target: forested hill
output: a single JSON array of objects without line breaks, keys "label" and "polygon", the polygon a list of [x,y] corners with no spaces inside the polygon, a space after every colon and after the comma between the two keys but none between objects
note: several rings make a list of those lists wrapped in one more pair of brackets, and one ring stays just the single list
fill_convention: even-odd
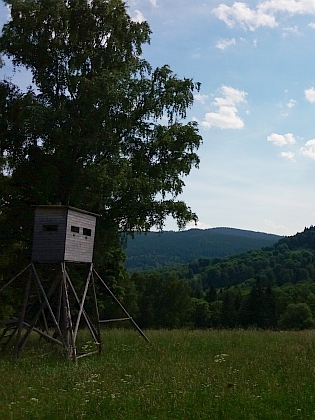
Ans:
[{"label": "forested hill", "polygon": [[278,241],[281,237],[276,235],[230,228],[221,227],[203,230],[199,229],[193,229],[178,232],[168,231],[162,233],[156,232],[150,232],[147,234],[136,234],[134,239],[129,238],[125,252],[127,256],[126,267],[129,271],[147,270],[175,264],[184,264],[199,258],[212,258],[217,257],[222,258],[244,252],[248,250],[259,249],[265,246],[272,245]]},{"label": "forested hill", "polygon": [[[269,245],[257,250],[251,250],[235,255],[224,258],[200,258],[178,267],[175,270],[179,278],[183,278],[188,279],[189,283],[195,288],[197,284],[204,292],[212,285],[217,288],[221,288],[240,285],[242,283],[252,284],[259,280],[263,285],[267,286],[268,284],[281,286],[287,283],[297,283],[303,281],[315,281],[315,229],[312,225],[310,228],[305,228],[303,232],[297,234],[291,237],[285,237],[281,239],[273,245]],[[174,268],[170,267],[163,270],[174,271]]]},{"label": "forested hill", "polygon": [[221,328],[248,327],[294,329],[315,328],[315,228],[311,226],[295,236],[282,238],[272,245],[268,245],[258,250],[249,250],[240,254],[221,258],[199,258],[186,264],[165,267],[149,271],[134,272],[131,277],[139,296],[138,303],[141,314],[140,324],[147,328],[154,326],[168,328],[178,325],[190,325],[195,328]]}]

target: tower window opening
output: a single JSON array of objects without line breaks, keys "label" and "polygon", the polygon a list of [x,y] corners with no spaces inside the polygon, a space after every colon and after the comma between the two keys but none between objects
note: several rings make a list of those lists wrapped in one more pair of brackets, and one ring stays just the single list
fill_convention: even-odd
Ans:
[{"label": "tower window opening", "polygon": [[85,228],[83,228],[83,235],[86,236],[91,236],[91,229]]},{"label": "tower window opening", "polygon": [[43,225],[43,231],[46,232],[54,232],[58,231],[58,225],[48,224],[50,225]]}]

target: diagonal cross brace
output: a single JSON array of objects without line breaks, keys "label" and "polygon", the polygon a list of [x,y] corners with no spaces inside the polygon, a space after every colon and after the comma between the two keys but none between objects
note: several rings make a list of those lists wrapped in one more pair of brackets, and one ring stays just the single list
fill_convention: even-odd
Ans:
[{"label": "diagonal cross brace", "polygon": [[44,309],[47,306],[52,318],[55,327],[57,331],[63,342],[64,342],[64,338],[61,332],[59,325],[56,320],[55,316],[51,307],[48,300],[53,294],[56,288],[59,281],[58,277],[56,278],[48,292],[47,296],[38,276],[35,268],[33,264],[31,264],[34,275],[39,288],[43,296],[43,301],[38,311],[33,320],[30,324],[24,336],[19,345],[19,350],[22,349],[29,335],[33,329],[36,323],[39,318],[41,313]]},{"label": "diagonal cross brace", "polygon": [[[86,322],[94,340],[97,344],[99,341],[99,339],[97,337],[97,332],[94,326],[90,320],[89,317],[83,307],[82,312],[82,314]],[[66,273],[67,280],[78,305],[81,305],[81,302],[78,296],[70,278],[66,270],[65,275]]]}]

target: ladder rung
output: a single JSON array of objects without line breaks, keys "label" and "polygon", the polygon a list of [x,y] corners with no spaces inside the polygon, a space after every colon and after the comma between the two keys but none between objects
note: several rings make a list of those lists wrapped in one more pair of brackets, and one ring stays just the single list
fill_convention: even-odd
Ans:
[{"label": "ladder rung", "polygon": [[12,332],[8,334],[6,333],[1,337],[3,338],[10,337],[14,335],[16,331],[16,329],[12,330],[14,331],[10,331]]},{"label": "ladder rung", "polygon": [[132,320],[132,317],[127,317],[123,318],[110,319],[104,320],[99,320],[99,323],[107,323],[114,322],[123,321]]}]

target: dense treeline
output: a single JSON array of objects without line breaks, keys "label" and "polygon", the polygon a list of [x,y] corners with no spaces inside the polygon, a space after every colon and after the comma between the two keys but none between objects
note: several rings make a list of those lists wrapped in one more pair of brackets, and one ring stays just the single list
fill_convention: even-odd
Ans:
[{"label": "dense treeline", "polygon": [[221,260],[217,258],[213,259],[202,259],[189,263],[183,270],[182,274],[196,280],[197,279],[201,281],[203,289],[207,289],[212,283],[217,287],[223,287],[240,284],[245,281],[253,278],[258,279],[265,285],[269,284],[281,285],[287,283],[294,283],[305,280],[314,280],[314,272],[315,229],[311,227],[292,237],[280,239],[275,245],[265,247],[260,250],[254,250]]},{"label": "dense treeline", "polygon": [[125,250],[127,257],[125,265],[129,272],[154,269],[165,266],[175,264],[185,264],[193,260],[200,258],[211,258],[218,257],[223,258],[232,255],[238,254],[251,249],[259,249],[268,245],[272,245],[281,238],[276,235],[230,228],[214,228],[205,230],[197,229],[192,229],[185,231],[173,232],[175,231],[157,232],[149,232],[146,234],[135,234],[133,240],[129,239]]},{"label": "dense treeline", "polygon": [[175,273],[168,276],[154,273],[134,273],[131,278],[139,286],[138,303],[139,314],[137,318],[140,325],[145,328],[176,328],[180,327],[201,328],[242,328],[252,327],[265,328],[302,329],[314,326],[315,310],[315,283],[310,281],[301,282],[297,284],[290,283],[280,286],[271,286],[263,287],[260,281],[250,280],[241,285],[217,290],[213,285],[206,292],[195,294],[188,286],[188,282],[178,279]]},{"label": "dense treeline", "polygon": [[135,285],[138,297],[139,323],[144,327],[157,327],[170,328],[181,326],[196,328],[220,327],[225,328],[243,327],[276,328],[295,328],[299,329],[313,327],[315,315],[315,228],[311,227],[296,235],[281,239],[274,245],[251,251],[223,259],[216,258],[212,259],[201,258],[186,265],[148,272],[139,272],[132,274],[131,280]]},{"label": "dense treeline", "polygon": [[[129,274],[121,264],[119,271],[114,264],[112,270],[100,273],[126,308],[142,328],[240,328],[255,327],[262,328],[301,329],[313,327],[315,318],[315,228],[311,227],[296,235],[280,239],[276,244],[223,259],[215,258],[201,258],[186,265],[178,265],[157,270],[136,272]],[[100,288],[98,292],[101,318],[120,317],[119,309],[108,295]],[[0,310],[0,316],[10,316],[15,308],[9,303],[15,301],[20,290],[7,288],[4,294]]]}]

